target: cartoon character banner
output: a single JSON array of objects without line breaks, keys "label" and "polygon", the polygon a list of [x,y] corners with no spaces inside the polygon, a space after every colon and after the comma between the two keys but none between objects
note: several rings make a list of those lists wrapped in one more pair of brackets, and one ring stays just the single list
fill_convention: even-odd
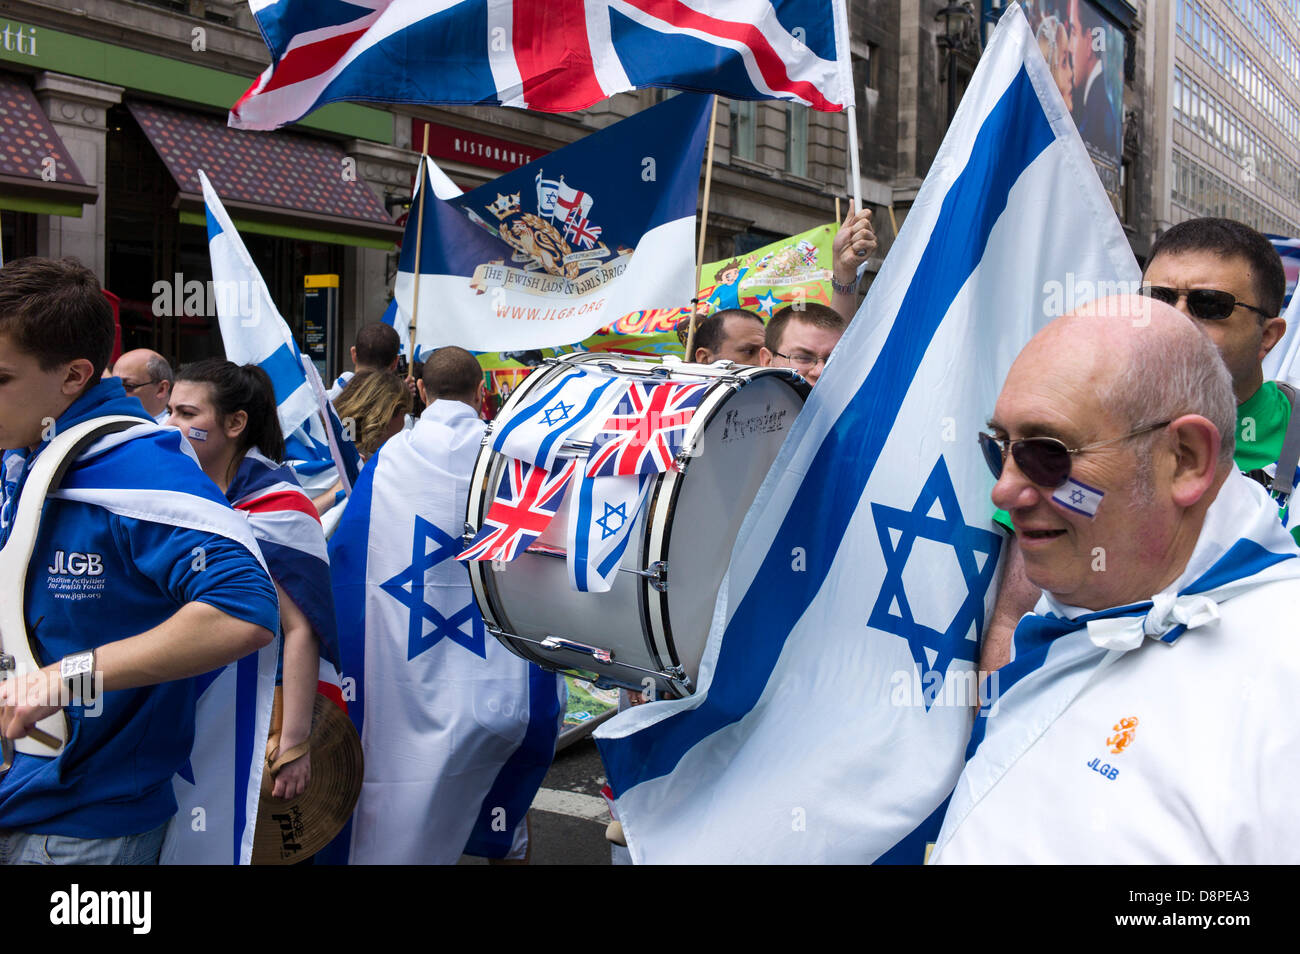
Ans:
[{"label": "cartoon character banner", "polygon": [[[762,247],[748,254],[706,264],[702,270],[698,307],[701,318],[724,308],[744,307],[761,315],[766,322],[780,308],[799,301],[831,304],[832,242],[837,226],[828,223]],[[683,357],[690,308],[645,309],[627,314],[578,343],[556,348],[478,354],[488,392],[486,412],[496,413],[531,369],[557,353],[584,351]]]}]

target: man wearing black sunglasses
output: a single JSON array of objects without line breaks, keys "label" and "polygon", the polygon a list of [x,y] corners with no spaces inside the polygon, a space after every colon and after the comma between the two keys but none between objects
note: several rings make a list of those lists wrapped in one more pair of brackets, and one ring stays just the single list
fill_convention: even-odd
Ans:
[{"label": "man wearing black sunglasses", "polygon": [[1012,364],[981,443],[997,480],[991,497],[1012,515],[1028,578],[1043,591],[1041,600],[1015,629],[1015,658],[999,679],[999,694],[980,711],[931,863],[1283,863],[1300,861],[1300,824],[1293,805],[1300,753],[1300,706],[1293,691],[1300,669],[1294,610],[1300,603],[1300,549],[1280,523],[1272,500],[1233,466],[1234,401],[1229,374],[1210,339],[1169,306],[1129,296],[1105,299],[1056,321],[1035,336]]},{"label": "man wearing black sunglasses", "polygon": [[[1231,375],[1238,408],[1236,466],[1273,490],[1283,505],[1298,461],[1289,456],[1289,466],[1277,468],[1289,429],[1298,431],[1292,441],[1300,441],[1300,415],[1292,414],[1296,395],[1286,385],[1263,380],[1262,361],[1283,336],[1287,324],[1281,316],[1286,280],[1280,256],[1265,236],[1238,222],[1219,218],[1200,218],[1174,225],[1156,240],[1144,277],[1143,294],[1171,305],[1197,322],[1217,347]],[[1300,541],[1299,525],[1292,530]]]},{"label": "man wearing black sunglasses", "polygon": [[[1293,414],[1296,393],[1283,383],[1263,380],[1262,360],[1282,337],[1287,325],[1280,315],[1285,288],[1285,275],[1279,254],[1262,234],[1240,223],[1223,218],[1199,218],[1174,225],[1156,240],[1144,278],[1143,295],[1170,305],[1194,320],[1215,344],[1230,372],[1238,408],[1234,458],[1238,468],[1269,488],[1279,500],[1283,519],[1300,542],[1300,512],[1293,514],[1287,502],[1298,459],[1290,451],[1300,450],[1300,414]],[[1025,579],[1018,542],[1013,536],[1009,544],[998,600],[983,642],[981,669],[993,670],[1007,663],[1011,633],[1016,623],[1037,602],[1038,590]],[[995,519],[1010,531],[1013,523],[1005,512],[999,511]]]}]

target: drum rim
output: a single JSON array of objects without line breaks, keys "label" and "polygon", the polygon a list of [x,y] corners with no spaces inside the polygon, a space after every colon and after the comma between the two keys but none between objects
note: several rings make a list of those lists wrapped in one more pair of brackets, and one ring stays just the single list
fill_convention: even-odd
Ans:
[{"label": "drum rim", "polygon": [[[751,366],[740,366],[731,374],[740,380],[716,388],[705,398],[713,402],[702,419],[698,410],[692,418],[688,439],[693,442],[701,436],[725,405],[748,384],[761,378],[774,376],[782,379],[805,400],[811,389],[803,378],[791,369]],[[673,469],[662,474],[651,502],[655,519],[651,520],[651,509],[647,508],[647,530],[662,525],[663,530],[657,551],[650,554],[654,561],[667,561],[671,547],[673,518],[684,483],[683,479],[690,468],[689,461],[685,470]],[[670,655],[673,668],[681,665],[669,615],[668,589],[658,591],[658,613],[649,613],[649,622]],[[658,501],[666,486],[668,495],[662,522],[659,520]],[[669,562],[666,578],[671,588],[672,566]],[[681,688],[691,692],[689,675]],[[650,591],[647,582],[642,589]]]}]

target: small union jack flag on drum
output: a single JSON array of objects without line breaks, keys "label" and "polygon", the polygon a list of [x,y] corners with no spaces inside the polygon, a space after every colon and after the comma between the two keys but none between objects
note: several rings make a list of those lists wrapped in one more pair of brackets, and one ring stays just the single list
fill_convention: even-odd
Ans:
[{"label": "small union jack flag on drum", "polygon": [[577,467],[577,459],[560,460],[556,470],[549,472],[539,466],[515,459],[509,459],[495,498],[478,533],[467,549],[457,556],[458,560],[489,560],[510,561],[525,551],[532,542],[545,531],[558,510],[567,487]]},{"label": "small union jack flag on drum", "polygon": [[706,385],[673,383],[651,384],[634,383],[620,400],[613,413],[593,440],[586,467],[586,476],[622,476],[666,472],[672,467],[674,458],[683,446],[686,428],[705,393]]}]

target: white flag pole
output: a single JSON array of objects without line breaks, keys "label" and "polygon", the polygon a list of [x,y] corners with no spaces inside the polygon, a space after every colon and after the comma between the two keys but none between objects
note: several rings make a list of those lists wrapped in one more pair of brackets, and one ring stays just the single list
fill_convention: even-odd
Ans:
[{"label": "white flag pole", "polygon": [[705,162],[705,172],[697,251],[694,290],[692,298],[684,357],[687,362],[693,361],[694,342],[698,309],[698,296],[701,283],[713,163],[718,95],[713,93]]},{"label": "white flag pole", "polygon": [[420,265],[423,225],[423,212],[427,199],[424,193],[425,187],[428,183],[426,168],[428,157],[427,150],[429,126],[425,123],[421,156],[419,162],[417,192],[419,204],[417,210],[417,228],[414,271],[414,281],[411,316],[408,329],[409,337],[409,348],[407,382],[413,378],[417,345],[418,309],[420,290]]},{"label": "white flag pole", "polygon": [[851,43],[846,0],[836,0],[837,53],[845,81],[845,88],[848,93],[845,107],[848,143],[849,164],[848,173],[848,193],[852,197],[854,210],[861,211],[862,207],[861,199],[859,145],[856,117],[856,90],[852,76]]}]

